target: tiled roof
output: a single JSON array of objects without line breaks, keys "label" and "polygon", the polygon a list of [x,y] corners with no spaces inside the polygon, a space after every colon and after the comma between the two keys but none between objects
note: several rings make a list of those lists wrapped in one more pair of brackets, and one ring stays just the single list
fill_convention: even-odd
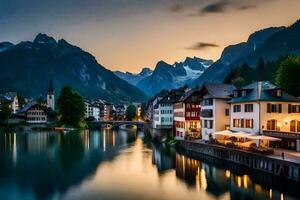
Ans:
[{"label": "tiled roof", "polygon": [[246,95],[245,96],[239,95],[239,97],[234,97],[228,102],[233,103],[243,102],[256,101],[271,101],[292,102],[300,102],[300,99],[291,95],[286,92],[282,90],[282,95],[277,97],[275,92],[276,90],[281,88],[267,81],[264,81],[260,82],[255,82],[242,88],[234,91],[239,92],[245,91]]},{"label": "tiled roof", "polygon": [[45,106],[39,105],[39,104],[35,102],[31,102],[27,104],[22,108],[22,109],[18,111],[19,115],[20,113],[24,113],[26,112],[30,109],[35,106],[38,106],[47,113],[47,112],[51,111]]},{"label": "tiled roof", "polygon": [[225,99],[230,99],[230,96],[236,88],[235,89],[234,85],[230,84],[214,83],[210,83],[206,82],[203,85],[203,86],[207,91],[210,96],[214,98]]}]

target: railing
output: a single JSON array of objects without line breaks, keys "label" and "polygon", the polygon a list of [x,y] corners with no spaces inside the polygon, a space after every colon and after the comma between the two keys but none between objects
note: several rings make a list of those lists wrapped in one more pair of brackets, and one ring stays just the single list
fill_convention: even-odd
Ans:
[{"label": "railing", "polygon": [[213,110],[211,109],[205,109],[201,110],[200,116],[205,118],[209,118],[213,117]]},{"label": "railing", "polygon": [[300,139],[300,133],[288,132],[277,131],[267,130],[263,130],[263,134],[269,136],[276,137],[285,138],[296,139]]}]

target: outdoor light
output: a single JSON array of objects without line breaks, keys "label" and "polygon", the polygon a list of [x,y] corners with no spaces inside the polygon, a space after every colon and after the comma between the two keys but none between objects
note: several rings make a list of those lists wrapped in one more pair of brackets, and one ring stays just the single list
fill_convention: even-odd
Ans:
[{"label": "outdoor light", "polygon": [[288,125],[288,120],[285,120],[285,125]]},{"label": "outdoor light", "polygon": [[281,123],[277,123],[277,127],[281,127],[283,125]]}]

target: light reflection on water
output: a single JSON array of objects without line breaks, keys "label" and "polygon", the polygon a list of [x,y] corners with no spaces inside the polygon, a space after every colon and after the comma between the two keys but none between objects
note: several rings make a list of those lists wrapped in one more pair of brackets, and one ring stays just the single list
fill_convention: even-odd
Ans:
[{"label": "light reflection on water", "polygon": [[147,142],[142,138],[143,134],[110,131],[104,130],[102,131],[90,131],[74,132],[65,134],[52,132],[32,133],[0,133],[0,199],[87,199],[171,199],[177,200],[188,199],[299,199],[300,195],[297,189],[297,184],[291,183],[292,187],[284,184],[276,183],[277,179],[267,176],[260,176],[227,164],[211,158],[202,157],[195,159],[177,152],[175,149]]}]

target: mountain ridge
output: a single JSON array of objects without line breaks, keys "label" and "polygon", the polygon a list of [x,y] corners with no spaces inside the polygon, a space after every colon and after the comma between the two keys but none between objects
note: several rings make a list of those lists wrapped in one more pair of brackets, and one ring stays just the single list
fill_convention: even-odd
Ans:
[{"label": "mountain ridge", "polygon": [[52,37],[40,33],[35,37],[33,41],[23,41],[5,50],[0,52],[0,65],[2,72],[0,75],[0,83],[2,87],[0,92],[11,91],[16,91],[28,97],[32,97],[36,98],[42,95],[44,96],[47,91],[50,77],[50,73],[53,77],[55,84],[55,88],[58,93],[63,85],[70,85],[85,97],[90,98],[100,98],[111,101],[143,101],[147,98],[143,92],[114,75],[112,72],[97,62],[94,56],[80,48],[67,42],[64,38],[57,41]]}]

